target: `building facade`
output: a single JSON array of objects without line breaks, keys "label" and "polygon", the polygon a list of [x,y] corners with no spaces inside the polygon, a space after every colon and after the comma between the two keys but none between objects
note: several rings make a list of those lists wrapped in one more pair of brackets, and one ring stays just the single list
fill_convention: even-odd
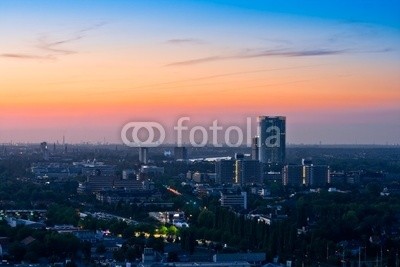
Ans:
[{"label": "building facade", "polygon": [[139,150],[139,162],[144,164],[148,164],[148,147],[140,147]]},{"label": "building facade", "polygon": [[220,202],[221,200],[221,206],[223,207],[240,208],[247,209],[247,192],[241,192],[240,194],[232,193],[221,193],[221,197]]},{"label": "building facade", "polygon": [[252,147],[251,156],[252,160],[259,160],[259,136],[256,136],[252,138],[252,142],[251,149]]},{"label": "building facade", "polygon": [[262,181],[262,171],[260,162],[257,160],[236,160],[235,163],[235,170],[234,183],[242,185],[242,186],[247,184],[254,183],[261,183]]},{"label": "building facade", "polygon": [[259,150],[259,162],[266,164],[284,164],[286,157],[286,117],[280,116],[270,117],[272,116],[260,116],[258,119],[259,129],[258,127],[259,134],[258,132],[259,138],[258,142]]},{"label": "building facade", "polygon": [[313,165],[311,161],[303,161],[301,165],[286,165],[283,167],[282,174],[283,184],[291,186],[301,186],[320,187],[330,183],[330,170],[329,166],[325,165]]},{"label": "building facade", "polygon": [[220,160],[215,163],[216,183],[218,184],[233,183],[235,174],[234,171],[234,165],[235,161],[233,160]]}]

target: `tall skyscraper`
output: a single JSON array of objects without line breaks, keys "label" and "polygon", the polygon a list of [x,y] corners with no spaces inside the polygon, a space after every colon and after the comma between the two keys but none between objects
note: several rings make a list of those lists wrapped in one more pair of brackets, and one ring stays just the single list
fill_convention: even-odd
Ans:
[{"label": "tall skyscraper", "polygon": [[278,164],[282,164],[285,162],[286,152],[286,117],[280,116],[261,116],[258,118],[259,128],[259,161],[262,163]]}]

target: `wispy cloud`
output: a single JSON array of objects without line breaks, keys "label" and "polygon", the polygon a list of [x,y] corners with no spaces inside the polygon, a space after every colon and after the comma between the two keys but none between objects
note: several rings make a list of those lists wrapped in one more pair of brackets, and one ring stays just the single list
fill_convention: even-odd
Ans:
[{"label": "wispy cloud", "polygon": [[[382,39],[383,34],[379,28],[371,24],[354,21],[342,21],[338,23],[334,33],[329,34],[329,31],[321,37],[301,40],[290,39],[292,37],[278,38],[274,37],[260,38],[260,39],[269,43],[257,49],[248,49],[229,53],[224,51],[219,54],[210,55],[198,58],[190,58],[186,60],[171,62],[165,65],[169,67],[178,66],[187,66],[227,60],[238,60],[268,57],[304,57],[331,56],[347,54],[385,53],[394,51],[397,48],[385,47],[381,46],[386,45],[380,42],[377,47],[377,40]],[[301,42],[303,46],[298,46]]]},{"label": "wispy cloud", "polygon": [[39,43],[37,46],[38,48],[49,52],[58,55],[66,55],[78,53],[75,51],[67,49],[59,48],[62,45],[68,44],[82,39],[86,37],[87,36],[87,32],[95,30],[105,25],[106,24],[105,22],[101,22],[92,26],[84,28],[74,32],[72,35],[63,39],[53,41],[49,41],[49,37],[47,36],[43,36],[38,39]]},{"label": "wispy cloud", "polygon": [[55,58],[49,55],[45,56],[35,55],[28,54],[12,53],[2,53],[4,54],[0,54],[0,57],[7,58],[24,59],[37,59],[44,60],[53,59]]},{"label": "wispy cloud", "polygon": [[61,45],[70,43],[79,40],[83,38],[83,36],[76,36],[71,38],[55,41],[50,41],[49,42],[48,37],[41,36],[38,40],[39,44],[37,45],[37,49],[38,48],[49,53],[50,53],[55,56],[64,55],[74,54],[78,52],[76,51],[75,51],[67,49],[59,48]]},{"label": "wispy cloud", "polygon": [[317,49],[313,50],[298,50],[300,51],[284,49],[280,49],[278,50],[265,50],[257,52],[250,52],[252,53],[246,52],[240,53],[233,55],[213,56],[200,58],[174,62],[168,64],[165,66],[177,66],[194,65],[204,63],[224,60],[241,59],[247,59],[265,57],[300,57],[319,56],[332,55],[343,54],[347,52],[346,50]]},{"label": "wispy cloud", "polygon": [[106,24],[105,22],[101,22],[92,26],[80,29],[65,37],[57,40],[46,35],[38,37],[38,43],[35,47],[40,50],[33,53],[6,53],[0,54],[0,57],[6,58],[25,59],[55,60],[60,56],[74,54],[78,52],[70,49],[65,48],[64,45],[72,43],[82,39],[86,37],[88,32],[94,30],[98,29]]},{"label": "wispy cloud", "polygon": [[205,42],[199,39],[193,38],[179,38],[175,39],[170,39],[165,42],[165,43],[170,44],[176,45],[187,44],[196,44],[196,45],[200,44],[204,44]]}]

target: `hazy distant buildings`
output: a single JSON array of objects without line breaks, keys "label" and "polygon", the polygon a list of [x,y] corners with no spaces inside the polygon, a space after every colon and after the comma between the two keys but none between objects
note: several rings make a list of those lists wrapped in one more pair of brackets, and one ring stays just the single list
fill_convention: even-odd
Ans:
[{"label": "hazy distant buildings", "polygon": [[330,182],[332,185],[349,184],[357,184],[361,182],[361,171],[338,172],[337,172],[331,172],[330,175]]},{"label": "hazy distant buildings", "polygon": [[[249,252],[245,253],[217,253],[213,255],[213,262],[216,263],[228,263],[232,264],[229,266],[237,266],[236,263],[240,264],[247,263],[251,266],[262,266],[262,261],[263,263],[266,259],[266,253],[260,252],[256,253],[254,252],[250,253]],[[263,265],[265,266],[269,266],[268,263],[267,265]],[[218,267],[222,265],[216,265]]]},{"label": "hazy distant buildings", "polygon": [[174,156],[175,160],[180,161],[186,161],[188,159],[188,155],[187,148],[185,147],[175,147],[174,150]]},{"label": "hazy distant buildings", "polygon": [[282,164],[285,162],[286,152],[286,117],[280,116],[275,117],[267,116],[261,116],[258,118],[259,128],[259,146],[259,162],[266,164]]},{"label": "hazy distant buildings", "polygon": [[148,148],[146,147],[140,147],[139,150],[139,162],[144,164],[148,164]]},{"label": "hazy distant buildings", "polygon": [[136,171],[133,169],[126,169],[122,171],[122,179],[136,179]]},{"label": "hazy distant buildings", "polygon": [[82,175],[88,175],[107,176],[111,176],[115,175],[116,169],[117,168],[113,165],[104,164],[103,162],[98,162],[95,160],[92,161],[74,162],[73,165],[81,168]]},{"label": "hazy distant buildings", "polygon": [[154,190],[151,183],[149,188],[144,187],[139,190],[131,190],[119,189],[99,191],[96,194],[96,199],[104,203],[113,204],[117,204],[121,202],[135,204],[139,205],[142,203],[149,203],[161,200],[161,194],[158,190]]},{"label": "hazy distant buildings", "polygon": [[46,162],[47,163],[41,162],[37,163],[32,164],[30,169],[35,178],[40,179],[44,179],[48,178],[53,179],[62,179],[70,177],[75,177],[81,173],[81,169],[68,163]]},{"label": "hazy distant buildings", "polygon": [[148,176],[153,177],[155,176],[164,174],[164,167],[160,167],[149,165],[142,165],[140,169],[140,173],[144,174]]},{"label": "hazy distant buildings", "polygon": [[121,189],[128,190],[143,190],[144,186],[143,181],[133,180],[125,180],[115,176],[88,176],[85,182],[79,184],[77,191],[79,193],[94,193],[105,190]]},{"label": "hazy distant buildings", "polygon": [[207,173],[195,172],[194,172],[192,176],[192,180],[197,183],[202,183],[208,180],[209,180]]},{"label": "hazy distant buildings", "polygon": [[44,160],[47,161],[49,160],[49,154],[47,142],[42,142],[40,145],[41,150],[43,157]]},{"label": "hazy distant buildings", "polygon": [[87,161],[75,162],[70,163],[62,162],[41,162],[33,163],[30,169],[36,178],[42,179],[44,178],[61,179],[71,177],[75,177],[79,175],[88,176],[95,175],[100,176],[114,176],[116,172],[116,168],[115,165],[109,165],[102,162],[98,162],[95,160],[91,161]]}]

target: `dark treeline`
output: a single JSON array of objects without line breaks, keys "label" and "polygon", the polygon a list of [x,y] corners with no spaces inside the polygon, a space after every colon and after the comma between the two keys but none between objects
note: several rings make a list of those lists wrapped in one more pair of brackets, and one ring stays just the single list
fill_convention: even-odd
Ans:
[{"label": "dark treeline", "polygon": [[265,251],[269,257],[276,255],[292,255],[295,249],[296,237],[296,225],[292,222],[287,220],[278,222],[271,225],[259,222],[255,219],[246,219],[244,215],[238,214],[225,208],[217,207],[212,211],[205,209],[201,211],[198,217],[197,224],[186,230],[182,230],[182,246],[189,251],[192,251],[192,243],[193,239],[210,240],[225,244],[234,251]]},{"label": "dark treeline", "polygon": [[[395,230],[398,223],[398,217],[400,210],[400,200],[398,196],[388,197],[379,197],[372,188],[368,192],[361,194],[351,194],[322,192],[318,194],[306,194],[297,196],[282,204],[282,209],[288,215],[287,219],[274,221],[269,225],[254,219],[248,219],[243,215],[234,212],[222,207],[216,206],[210,209],[203,209],[188,230],[182,232],[182,246],[189,251],[193,251],[192,240],[210,240],[222,243],[236,251],[264,251],[269,259],[278,256],[282,259],[306,261],[325,261],[338,262],[341,257],[341,253],[335,251],[343,251],[339,244],[344,241],[351,241],[356,240],[362,247],[366,248],[367,257],[375,257],[382,247],[388,254],[388,260],[394,260],[396,248],[400,247],[399,239],[390,234]],[[370,242],[370,238],[376,238],[377,242]]]},{"label": "dark treeline", "polygon": [[60,183],[50,183],[45,185],[31,182],[12,179],[2,178],[0,185],[0,209],[24,208],[22,209],[31,208],[38,208],[36,209],[46,208],[50,203],[70,204],[69,198],[76,193],[76,189],[78,184],[76,181],[72,181]]},{"label": "dark treeline", "polygon": [[44,229],[34,229],[27,227],[20,226],[13,228],[9,226],[4,222],[0,222],[0,236],[7,237],[10,243],[8,247],[8,253],[11,261],[18,262],[22,260],[33,263],[38,262],[40,258],[47,258],[51,262],[57,262],[66,258],[75,259],[77,252],[81,249],[84,251],[84,244],[72,234],[62,234]]}]

